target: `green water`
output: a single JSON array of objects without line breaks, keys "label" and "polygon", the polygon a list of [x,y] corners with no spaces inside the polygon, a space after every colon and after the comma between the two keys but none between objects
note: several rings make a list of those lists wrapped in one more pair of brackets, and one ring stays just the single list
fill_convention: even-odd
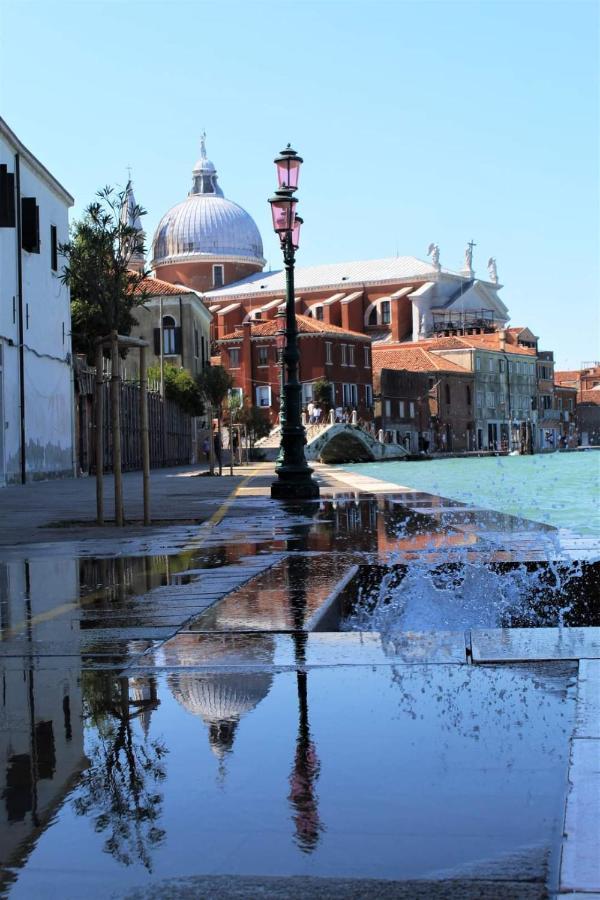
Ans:
[{"label": "green water", "polygon": [[344,467],[385,481],[502,512],[520,516],[569,530],[580,535],[600,537],[600,450],[586,452],[542,454],[533,456],[437,459],[428,461],[372,463]]}]

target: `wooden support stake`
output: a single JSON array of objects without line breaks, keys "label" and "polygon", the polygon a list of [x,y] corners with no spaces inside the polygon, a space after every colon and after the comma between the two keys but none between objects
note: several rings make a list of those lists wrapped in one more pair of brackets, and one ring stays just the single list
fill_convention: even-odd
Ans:
[{"label": "wooden support stake", "polygon": [[146,354],[145,347],[140,347],[139,355],[140,373],[140,418],[142,449],[143,495],[144,526],[151,525],[150,506],[150,460],[147,385]]},{"label": "wooden support stake", "polygon": [[95,414],[95,454],[96,476],[96,499],[97,513],[96,520],[98,525],[104,525],[103,471],[104,442],[103,427],[103,353],[102,346],[98,345],[96,349],[96,376],[95,389],[96,393]]},{"label": "wooden support stake", "polygon": [[119,364],[119,348],[117,331],[112,331],[111,336],[111,417],[113,452],[114,498],[115,508],[115,522],[117,526],[124,526],[123,502],[122,471],[120,418],[120,387]]}]

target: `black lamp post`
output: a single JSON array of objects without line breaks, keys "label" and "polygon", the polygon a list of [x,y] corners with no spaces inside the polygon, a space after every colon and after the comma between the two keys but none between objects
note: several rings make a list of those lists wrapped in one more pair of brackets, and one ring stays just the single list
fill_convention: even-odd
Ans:
[{"label": "black lamp post", "polygon": [[299,237],[302,221],[296,214],[297,199],[293,196],[298,185],[299,171],[302,160],[289,145],[275,160],[277,171],[279,188],[270,200],[274,229],[280,238],[286,275],[286,307],[285,340],[281,364],[284,369],[283,395],[280,399],[281,448],[276,467],[277,478],[271,486],[271,497],[278,499],[310,499],[319,497],[319,487],[312,477],[312,470],[308,465],[304,456],[305,430],[301,421],[301,385],[298,379],[299,352],[295,308],[294,275],[295,253],[299,245]]}]

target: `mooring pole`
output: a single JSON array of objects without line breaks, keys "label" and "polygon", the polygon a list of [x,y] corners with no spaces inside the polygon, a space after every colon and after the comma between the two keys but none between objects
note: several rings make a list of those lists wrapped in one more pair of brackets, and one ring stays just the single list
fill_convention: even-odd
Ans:
[{"label": "mooring pole", "polygon": [[120,387],[119,364],[119,347],[117,330],[111,332],[111,414],[112,436],[113,462],[114,490],[115,522],[117,526],[123,526],[124,522],[123,505],[122,472],[120,417]]},{"label": "mooring pole", "polygon": [[140,413],[142,456],[143,490],[143,509],[144,525],[147,526],[151,524],[150,508],[150,458],[147,390],[146,347],[140,347],[140,354],[139,358],[140,370]]},{"label": "mooring pole", "polygon": [[96,395],[95,412],[95,453],[96,475],[96,499],[97,513],[96,520],[98,525],[104,525],[103,471],[104,441],[103,414],[103,352],[102,343],[96,347],[96,370],[95,391]]}]

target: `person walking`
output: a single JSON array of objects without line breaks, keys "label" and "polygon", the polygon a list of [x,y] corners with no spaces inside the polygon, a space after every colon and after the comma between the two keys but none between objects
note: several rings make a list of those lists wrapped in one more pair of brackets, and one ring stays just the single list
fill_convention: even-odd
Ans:
[{"label": "person walking", "polygon": [[206,461],[208,462],[210,457],[210,446],[208,437],[206,437],[203,442],[202,447],[202,452],[204,453]]},{"label": "person walking", "polygon": [[315,407],[312,400],[308,402],[306,409],[308,417],[309,424],[314,424],[314,415]]}]

